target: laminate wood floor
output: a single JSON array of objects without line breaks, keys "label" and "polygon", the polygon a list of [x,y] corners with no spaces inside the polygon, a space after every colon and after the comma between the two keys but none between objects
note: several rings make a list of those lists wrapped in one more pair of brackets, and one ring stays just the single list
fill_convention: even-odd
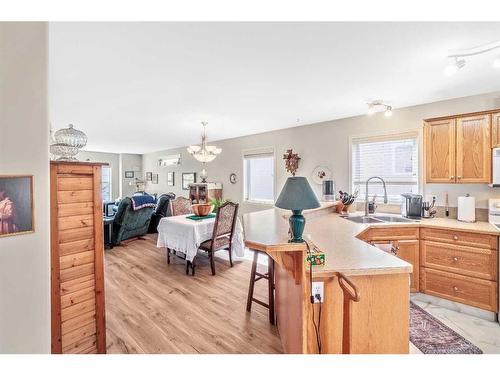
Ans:
[{"label": "laminate wood floor", "polygon": [[[218,251],[216,257],[216,275],[212,277],[206,253],[200,252],[197,261],[196,276],[185,275],[185,260],[172,256],[170,265],[166,263],[165,249],[156,248],[156,235],[148,235],[145,240],[139,240],[105,251],[105,280],[107,332],[107,353],[281,353],[282,349],[277,329],[268,323],[268,310],[254,302],[251,313],[246,312],[246,304],[251,262],[245,259],[234,262],[234,267],[230,269],[226,251]],[[267,285],[264,279],[256,283],[256,296],[264,301],[267,297]]]}]

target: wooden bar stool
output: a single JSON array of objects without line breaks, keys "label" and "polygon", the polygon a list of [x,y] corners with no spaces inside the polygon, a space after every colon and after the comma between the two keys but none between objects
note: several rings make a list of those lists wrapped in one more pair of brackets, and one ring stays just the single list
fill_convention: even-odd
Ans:
[{"label": "wooden bar stool", "polygon": [[[247,311],[251,312],[252,302],[255,302],[269,309],[269,321],[273,326],[275,323],[274,294],[274,260],[264,252],[258,250],[252,249],[254,252],[253,260],[250,278],[249,288],[247,300]],[[253,297],[254,291],[255,282],[262,279],[268,280],[268,303],[264,302]],[[268,256],[268,272],[264,274],[257,272],[257,266],[259,253]]]}]

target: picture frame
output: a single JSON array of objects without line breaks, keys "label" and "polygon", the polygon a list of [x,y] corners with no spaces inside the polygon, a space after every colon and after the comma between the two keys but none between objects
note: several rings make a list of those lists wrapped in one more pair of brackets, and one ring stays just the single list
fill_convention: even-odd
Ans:
[{"label": "picture frame", "polygon": [[167,172],[167,186],[175,186],[175,172]]},{"label": "picture frame", "polygon": [[196,183],[196,174],[195,172],[192,172],[188,173],[182,173],[182,189],[185,190],[189,190],[189,184],[192,183]]},{"label": "picture frame", "polygon": [[125,171],[124,174],[125,174],[125,178],[134,178],[134,171]]},{"label": "picture frame", "polygon": [[146,181],[152,181],[152,172],[146,172],[146,176],[144,177],[146,177]]},{"label": "picture frame", "polygon": [[158,184],[158,174],[152,174],[152,183],[154,184]]},{"label": "picture frame", "polygon": [[0,222],[0,238],[10,236],[25,234],[34,233],[35,229],[34,218],[33,175],[0,175],[0,214],[3,218]]}]

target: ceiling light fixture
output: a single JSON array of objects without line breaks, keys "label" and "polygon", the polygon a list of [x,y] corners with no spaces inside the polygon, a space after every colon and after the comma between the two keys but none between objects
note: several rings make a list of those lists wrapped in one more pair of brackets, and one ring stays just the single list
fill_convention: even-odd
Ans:
[{"label": "ceiling light fixture", "polygon": [[465,66],[466,62],[464,59],[458,59],[456,56],[454,62],[448,65],[445,69],[445,73],[447,76],[451,76],[457,73],[459,69],[463,68]]},{"label": "ceiling light fixture", "polygon": [[388,117],[392,116],[392,106],[386,104],[381,100],[375,100],[368,103],[368,109],[367,113],[368,115],[372,115],[376,112],[378,107],[383,107],[384,113],[385,116]]},{"label": "ceiling light fixture", "polygon": [[206,128],[207,122],[202,122],[203,129],[201,145],[192,145],[187,148],[188,153],[194,157],[197,160],[203,163],[212,162],[222,151],[221,149],[207,144]]},{"label": "ceiling light fixture", "polygon": [[[450,76],[455,74],[459,70],[465,66],[466,62],[464,57],[470,57],[480,55],[500,48],[500,41],[497,41],[490,43],[466,49],[454,50],[450,50],[447,57],[455,61],[446,67],[444,71],[446,75]],[[497,57],[493,63],[493,67],[500,68],[500,57]]]}]

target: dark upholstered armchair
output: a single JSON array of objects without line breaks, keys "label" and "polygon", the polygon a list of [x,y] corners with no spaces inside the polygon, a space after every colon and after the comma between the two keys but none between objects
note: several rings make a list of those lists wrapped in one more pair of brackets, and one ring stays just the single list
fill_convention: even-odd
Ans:
[{"label": "dark upholstered armchair", "polygon": [[170,203],[171,200],[175,199],[175,193],[169,193],[167,194],[163,194],[158,197],[157,201],[157,205],[155,211],[153,212],[149,226],[148,233],[157,233],[157,228],[160,220],[164,217],[171,216]]},{"label": "dark upholstered armchair", "polygon": [[113,232],[112,241],[113,245],[119,245],[121,241],[132,238],[142,236],[147,234],[151,218],[154,208],[152,207],[146,207],[135,211],[133,210],[131,198],[127,197],[122,199],[118,207],[118,209],[113,221]]}]

